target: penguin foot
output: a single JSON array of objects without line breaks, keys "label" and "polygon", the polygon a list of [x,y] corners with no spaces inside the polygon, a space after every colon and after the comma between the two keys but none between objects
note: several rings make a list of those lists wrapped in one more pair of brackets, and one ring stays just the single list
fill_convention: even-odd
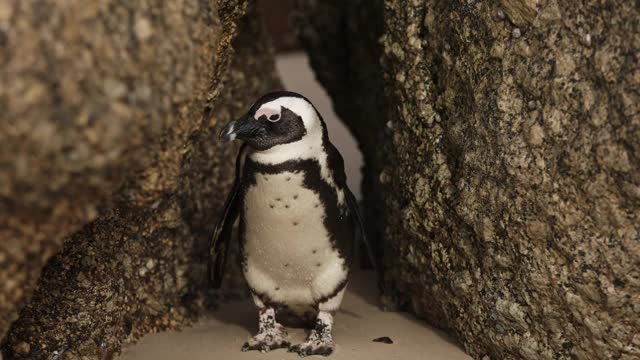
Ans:
[{"label": "penguin foot", "polygon": [[297,345],[292,346],[289,348],[289,352],[296,352],[299,356],[303,357],[311,355],[317,355],[328,356],[333,353],[335,346],[332,337],[332,332],[333,318],[331,314],[324,311],[320,311],[317,316],[315,328],[311,330],[310,334],[305,342]]},{"label": "penguin foot", "polygon": [[241,350],[244,351],[257,350],[263,352],[267,352],[274,349],[290,347],[290,343],[287,339],[288,335],[284,327],[275,320],[275,312],[273,308],[265,308],[260,310],[259,325],[259,330],[257,334],[243,344]]},{"label": "penguin foot", "polygon": [[271,331],[267,332],[259,333],[244,343],[241,349],[244,352],[254,350],[265,352],[276,349],[281,348],[287,348],[291,345],[287,338],[287,333],[282,327],[281,331]]},{"label": "penguin foot", "polygon": [[331,338],[327,339],[319,339],[321,338],[311,339],[311,335],[309,339],[303,343],[295,345],[290,347],[288,351],[291,352],[296,352],[301,357],[313,355],[317,355],[328,356],[332,354],[334,350],[335,346],[334,342]]}]

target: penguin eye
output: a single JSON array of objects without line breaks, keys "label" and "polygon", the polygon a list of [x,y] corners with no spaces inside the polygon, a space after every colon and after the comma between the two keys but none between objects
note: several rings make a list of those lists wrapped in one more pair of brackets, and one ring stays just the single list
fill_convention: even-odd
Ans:
[{"label": "penguin eye", "polygon": [[276,122],[280,120],[280,114],[273,114],[271,115],[270,115],[268,119],[272,122]]}]

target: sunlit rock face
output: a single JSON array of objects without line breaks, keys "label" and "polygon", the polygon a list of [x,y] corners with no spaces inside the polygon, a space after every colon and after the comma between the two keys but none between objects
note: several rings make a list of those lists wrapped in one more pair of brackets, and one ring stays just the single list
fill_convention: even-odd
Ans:
[{"label": "sunlit rock face", "polygon": [[255,98],[280,87],[274,72],[272,50],[248,1],[157,0],[141,2],[113,0],[91,1],[8,1],[0,3],[0,204],[0,337],[4,337],[3,352],[7,358],[49,359],[63,354],[66,359],[103,357],[118,351],[120,345],[150,331],[177,327],[193,318],[202,309],[208,237],[233,176],[234,147],[220,145],[216,137],[222,125],[240,115]]},{"label": "sunlit rock face", "polygon": [[300,32],[317,74],[333,98],[337,111],[359,139],[366,161],[364,191],[369,226],[378,243],[378,253],[385,261],[386,299],[411,309],[418,315],[454,334],[474,357],[542,359],[637,358],[640,354],[640,117],[639,10],[634,1],[560,1],[556,0],[450,1],[336,1],[322,2],[298,0]]}]

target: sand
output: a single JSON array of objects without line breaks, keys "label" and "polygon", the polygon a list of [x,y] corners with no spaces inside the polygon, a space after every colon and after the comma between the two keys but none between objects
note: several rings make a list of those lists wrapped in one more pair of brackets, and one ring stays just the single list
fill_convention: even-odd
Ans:
[{"label": "sand", "polygon": [[[333,355],[328,358],[332,360],[347,359],[387,360],[394,359],[454,360],[459,359],[471,359],[446,335],[406,313],[381,311],[378,305],[373,276],[371,274],[359,273],[354,275],[344,299],[342,309],[335,315],[334,337],[337,347]],[[150,360],[191,359],[195,360],[230,359],[258,359],[262,360],[281,359],[300,359],[297,354],[280,349],[265,353],[240,351],[241,346],[257,328],[257,310],[251,302],[241,301],[221,305],[217,310],[209,314],[197,324],[180,332],[157,333],[145,336],[139,343],[125,348],[119,360]],[[292,343],[304,341],[305,333],[304,329],[288,329]],[[376,343],[371,340],[386,335],[393,340],[393,344]],[[315,356],[311,359],[321,359]]]}]

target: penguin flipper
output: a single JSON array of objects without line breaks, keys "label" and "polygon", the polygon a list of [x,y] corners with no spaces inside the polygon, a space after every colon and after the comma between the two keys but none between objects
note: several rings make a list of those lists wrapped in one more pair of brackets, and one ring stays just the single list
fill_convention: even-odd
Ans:
[{"label": "penguin flipper", "polygon": [[[363,217],[360,210],[357,200],[349,188],[345,188],[345,193],[348,205],[353,216],[358,225],[360,237],[365,246],[368,258],[375,272],[379,290],[382,294],[386,293],[382,271],[382,266],[375,259],[373,248],[369,242],[366,234]],[[357,240],[354,239],[355,246],[357,246]]]},{"label": "penguin flipper", "polygon": [[[347,179],[344,170],[344,161],[338,150],[330,142],[325,145],[325,150],[328,155],[328,160],[329,166],[332,170],[334,179],[344,191],[348,207],[356,226],[359,230],[360,238],[365,246],[368,258],[376,273],[380,289],[383,290],[381,267],[376,261],[372,247],[368,240],[363,217],[358,204],[357,200],[347,185]],[[354,237],[353,249],[357,248],[358,244],[358,237]]]},{"label": "penguin flipper", "polygon": [[235,180],[231,190],[227,196],[223,210],[219,217],[212,235],[209,248],[208,271],[209,280],[212,287],[216,289],[220,288],[226,264],[227,257],[231,242],[233,226],[239,214],[240,206],[239,194],[241,189],[242,170],[244,162],[244,156],[248,146],[243,144],[238,153],[235,166]]},{"label": "penguin flipper", "polygon": [[376,272],[378,269],[377,262],[376,262],[372,246],[369,242],[366,234],[364,222],[357,200],[353,194],[348,187],[345,187],[345,195],[350,211],[354,215],[354,219],[357,223],[360,235],[360,238],[364,244],[367,252],[367,255],[371,264]]}]

